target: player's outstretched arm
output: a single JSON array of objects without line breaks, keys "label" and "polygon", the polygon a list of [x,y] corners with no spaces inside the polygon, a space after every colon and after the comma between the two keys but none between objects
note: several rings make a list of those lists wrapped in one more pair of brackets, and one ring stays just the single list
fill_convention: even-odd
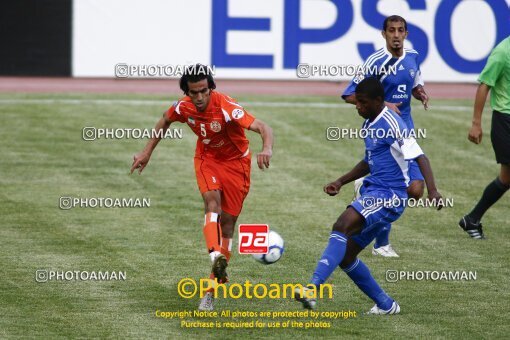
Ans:
[{"label": "player's outstretched arm", "polygon": [[412,93],[413,97],[416,99],[421,101],[426,111],[428,109],[428,105],[429,97],[425,91],[424,87],[421,85],[417,85],[417,86],[413,88]]},{"label": "player's outstretched arm", "polygon": [[263,148],[261,152],[257,154],[257,161],[258,167],[262,170],[269,167],[270,163],[270,160],[272,156],[273,140],[273,133],[271,128],[265,123],[259,119],[255,119],[251,125],[250,124],[249,130],[259,133],[261,135],[263,146]]},{"label": "player's outstretched arm", "polygon": [[423,175],[427,187],[428,195],[428,199],[431,201],[436,202],[439,211],[442,207],[442,196],[437,190],[431,166],[428,158],[422,153],[416,160]]},{"label": "player's outstretched arm", "polygon": [[341,187],[346,184],[356,180],[369,174],[369,166],[363,159],[350,171],[342,176],[336,180],[324,186],[323,191],[332,197],[339,193]]},{"label": "player's outstretched arm", "polygon": [[481,120],[484,106],[485,106],[486,99],[490,90],[489,86],[483,83],[481,83],[478,87],[475,98],[474,109],[472,124],[471,128],[469,132],[468,139],[472,142],[476,144],[481,143],[482,139],[482,131]]},{"label": "player's outstretched arm", "polygon": [[[142,151],[134,156],[133,163],[130,172],[131,175],[135,169],[138,169],[139,175],[147,165],[150,159],[152,153],[155,148],[161,139],[160,137],[155,137],[150,140]],[[158,133],[157,136],[163,136],[169,127],[171,123],[167,118],[165,113],[162,118],[158,121],[154,129],[157,131],[163,130],[163,133]]]}]

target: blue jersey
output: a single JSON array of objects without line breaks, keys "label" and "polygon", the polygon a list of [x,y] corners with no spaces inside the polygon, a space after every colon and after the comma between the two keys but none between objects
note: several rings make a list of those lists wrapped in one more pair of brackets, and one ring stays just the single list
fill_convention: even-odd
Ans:
[{"label": "blue jersey", "polygon": [[364,161],[368,163],[370,170],[370,175],[364,179],[364,185],[399,190],[405,190],[409,184],[410,180],[409,175],[409,161],[418,157],[424,153],[416,141],[408,131],[407,127],[399,115],[385,107],[373,121],[365,120],[362,128],[366,137],[364,139],[366,149]]},{"label": "blue jersey", "polygon": [[404,48],[403,55],[399,58],[394,58],[390,52],[385,47],[375,52],[368,57],[363,67],[364,74],[360,74],[356,76],[342,94],[342,98],[355,93],[355,89],[358,83],[366,77],[377,77],[383,85],[385,92],[385,101],[393,103],[403,103],[397,108],[401,111],[401,116],[409,129],[414,129],[414,124],[411,115],[411,107],[412,89],[419,85],[424,85],[421,75],[418,54],[415,50]]}]

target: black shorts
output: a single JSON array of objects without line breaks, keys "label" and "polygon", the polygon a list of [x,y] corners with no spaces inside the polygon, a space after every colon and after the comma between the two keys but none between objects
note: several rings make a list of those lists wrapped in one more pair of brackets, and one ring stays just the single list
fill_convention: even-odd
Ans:
[{"label": "black shorts", "polygon": [[493,111],[492,120],[491,135],[491,139],[496,158],[497,164],[510,164],[510,114],[502,113],[497,111]]}]

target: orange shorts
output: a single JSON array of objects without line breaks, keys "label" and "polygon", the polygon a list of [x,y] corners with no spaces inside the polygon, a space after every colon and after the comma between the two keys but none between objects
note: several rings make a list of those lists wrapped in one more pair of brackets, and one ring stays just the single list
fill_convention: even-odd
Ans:
[{"label": "orange shorts", "polygon": [[194,158],[194,163],[197,182],[201,194],[213,190],[221,190],[221,207],[223,211],[234,216],[238,216],[242,209],[243,202],[249,191],[250,183],[251,153],[243,158],[227,161],[220,161],[210,158]]}]

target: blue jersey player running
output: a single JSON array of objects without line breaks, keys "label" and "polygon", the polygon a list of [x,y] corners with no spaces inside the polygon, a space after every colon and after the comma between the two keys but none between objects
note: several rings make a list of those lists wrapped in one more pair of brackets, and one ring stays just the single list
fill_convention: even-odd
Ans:
[{"label": "blue jersey player running", "polygon": [[[386,46],[375,52],[367,58],[363,68],[365,72],[355,77],[344,91],[341,97],[348,103],[356,104],[356,98],[354,92],[357,83],[366,77],[375,77],[380,80],[385,90],[385,103],[387,107],[400,114],[403,120],[409,129],[414,129],[414,124],[411,114],[411,95],[421,101],[426,109],[428,108],[428,97],[423,87],[418,54],[415,50],[404,48],[404,40],[408,34],[406,20],[399,16],[394,15],[386,18],[383,24],[382,34],[386,41]],[[414,199],[418,199],[423,196],[424,188],[424,179],[416,163],[411,161],[409,173],[405,181],[410,183],[407,191],[409,196]],[[376,255],[381,255],[385,257],[398,257],[398,255],[390,244],[389,239],[391,224],[387,224],[377,236],[372,253]],[[363,182],[363,178],[355,182],[356,192]]]},{"label": "blue jersey player running", "polygon": [[415,160],[424,176],[427,187],[429,199],[441,208],[441,196],[435,186],[433,174],[428,160],[414,138],[410,136],[401,138],[407,128],[401,117],[384,105],[384,88],[378,80],[373,78],[366,78],[358,84],[355,90],[357,111],[365,120],[363,128],[369,131],[382,130],[375,134],[367,133],[365,140],[365,157],[351,171],[324,187],[324,191],[331,196],[337,195],[342,186],[370,173],[366,179],[361,191],[361,197],[351,203],[335,222],[326,247],[317,265],[308,288],[296,289],[294,298],[303,303],[304,308],[315,309],[317,301],[316,296],[321,286],[339,265],[344,271],[365,294],[376,303],[368,313],[372,314],[396,314],[400,312],[400,306],[376,282],[367,267],[357,256],[371,242],[384,226],[397,220],[404,211],[407,194],[406,174],[409,165],[408,160]]}]

